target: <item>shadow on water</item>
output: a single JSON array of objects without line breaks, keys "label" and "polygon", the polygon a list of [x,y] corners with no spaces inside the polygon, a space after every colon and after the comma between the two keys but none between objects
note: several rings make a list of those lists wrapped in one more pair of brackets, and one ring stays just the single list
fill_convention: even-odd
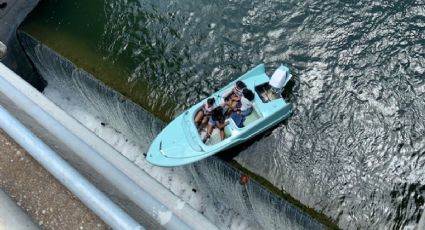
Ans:
[{"label": "shadow on water", "polygon": [[291,96],[295,86],[295,82],[294,80],[290,80],[286,85],[282,93],[282,97],[286,99],[285,100],[290,102]]}]

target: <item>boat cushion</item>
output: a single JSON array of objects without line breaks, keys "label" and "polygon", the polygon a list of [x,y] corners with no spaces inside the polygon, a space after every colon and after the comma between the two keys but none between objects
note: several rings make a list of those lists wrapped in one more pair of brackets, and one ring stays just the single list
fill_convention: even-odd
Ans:
[{"label": "boat cushion", "polygon": [[236,113],[232,113],[231,117],[235,123],[238,128],[242,128],[244,126],[243,124],[245,120],[245,117],[241,115]]}]

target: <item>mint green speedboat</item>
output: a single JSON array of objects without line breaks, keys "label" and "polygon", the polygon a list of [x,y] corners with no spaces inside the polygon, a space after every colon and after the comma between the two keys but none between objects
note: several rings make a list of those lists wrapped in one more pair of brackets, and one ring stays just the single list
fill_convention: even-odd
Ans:
[{"label": "mint green speedboat", "polygon": [[238,127],[232,118],[228,118],[229,124],[224,128],[225,134],[225,139],[221,140],[218,130],[213,133],[206,143],[202,142],[202,137],[195,124],[194,119],[197,113],[205,103],[207,98],[201,101],[184,112],[176,118],[167,126],[163,129],[150,146],[146,159],[153,165],[170,167],[184,165],[198,161],[239,144],[261,133],[285,119],[289,117],[292,112],[291,104],[285,101],[281,95],[281,91],[291,77],[289,70],[286,66],[280,66],[274,73],[270,79],[265,72],[264,64],[260,64],[223,88],[210,96],[215,98],[216,105],[220,105],[224,102],[222,96],[231,90],[234,86],[236,81],[241,80],[247,85],[247,88],[253,91],[255,95],[253,103],[253,111],[250,115],[246,117],[242,128]]}]

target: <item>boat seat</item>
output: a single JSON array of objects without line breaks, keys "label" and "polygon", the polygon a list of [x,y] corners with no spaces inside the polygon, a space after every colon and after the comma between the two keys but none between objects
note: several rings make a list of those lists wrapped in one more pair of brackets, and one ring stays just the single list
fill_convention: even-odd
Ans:
[{"label": "boat seat", "polygon": [[258,114],[257,110],[254,106],[254,110],[253,108],[251,115],[250,113],[245,119],[244,123],[243,123],[245,127],[247,126],[261,117],[260,114]]},{"label": "boat seat", "polygon": [[[249,115],[245,118],[244,125],[246,127],[250,124],[255,121],[261,117],[261,114],[259,113],[257,108],[255,104],[253,104],[253,110],[250,115]],[[213,145],[220,142],[221,140],[219,130],[220,129],[214,128],[212,134],[205,144],[208,145]],[[225,138],[227,138],[231,136],[231,132],[230,128],[226,126],[224,130],[225,130]],[[202,131],[201,132],[201,138],[205,136],[206,134],[206,127],[203,127]]]},{"label": "boat seat", "polygon": [[262,116],[258,113],[255,103],[253,106],[253,110],[250,115],[248,115],[245,119],[244,124],[243,122],[245,128],[246,127],[250,125],[248,124],[250,124],[261,117]]},{"label": "boat seat", "polygon": [[232,114],[230,117],[234,122],[238,129],[239,128],[243,128],[248,126],[255,121],[261,117],[261,116],[255,106],[255,104],[253,105],[253,109],[252,111],[248,116],[244,117],[243,116],[239,114],[233,113]]},{"label": "boat seat", "polygon": [[[209,145],[213,145],[221,141],[219,129],[217,128],[215,128],[212,133],[212,134],[205,144]],[[227,127],[224,128],[225,134],[225,138],[228,138],[231,134],[231,130]]]}]

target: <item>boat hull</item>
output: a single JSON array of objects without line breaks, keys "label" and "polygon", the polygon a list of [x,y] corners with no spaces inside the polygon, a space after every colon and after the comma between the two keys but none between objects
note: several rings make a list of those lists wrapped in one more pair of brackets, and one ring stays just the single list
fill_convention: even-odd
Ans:
[{"label": "boat hull", "polygon": [[[216,143],[203,143],[200,135],[194,123],[194,118],[197,112],[206,101],[207,97],[181,114],[162,130],[152,143],[147,154],[147,161],[154,165],[168,167],[179,166],[195,162],[242,143],[274,126],[290,116],[292,112],[291,104],[286,102],[282,97],[268,102],[263,102],[259,95],[256,94],[254,101],[254,111],[252,117],[243,128],[238,128],[231,118],[226,128],[226,138]],[[223,103],[222,95],[232,89],[237,80],[242,80],[246,84],[248,88],[254,91],[257,85],[268,83],[269,79],[265,72],[264,65],[261,64],[229,84],[222,89],[212,95],[216,100],[217,104]]]}]

